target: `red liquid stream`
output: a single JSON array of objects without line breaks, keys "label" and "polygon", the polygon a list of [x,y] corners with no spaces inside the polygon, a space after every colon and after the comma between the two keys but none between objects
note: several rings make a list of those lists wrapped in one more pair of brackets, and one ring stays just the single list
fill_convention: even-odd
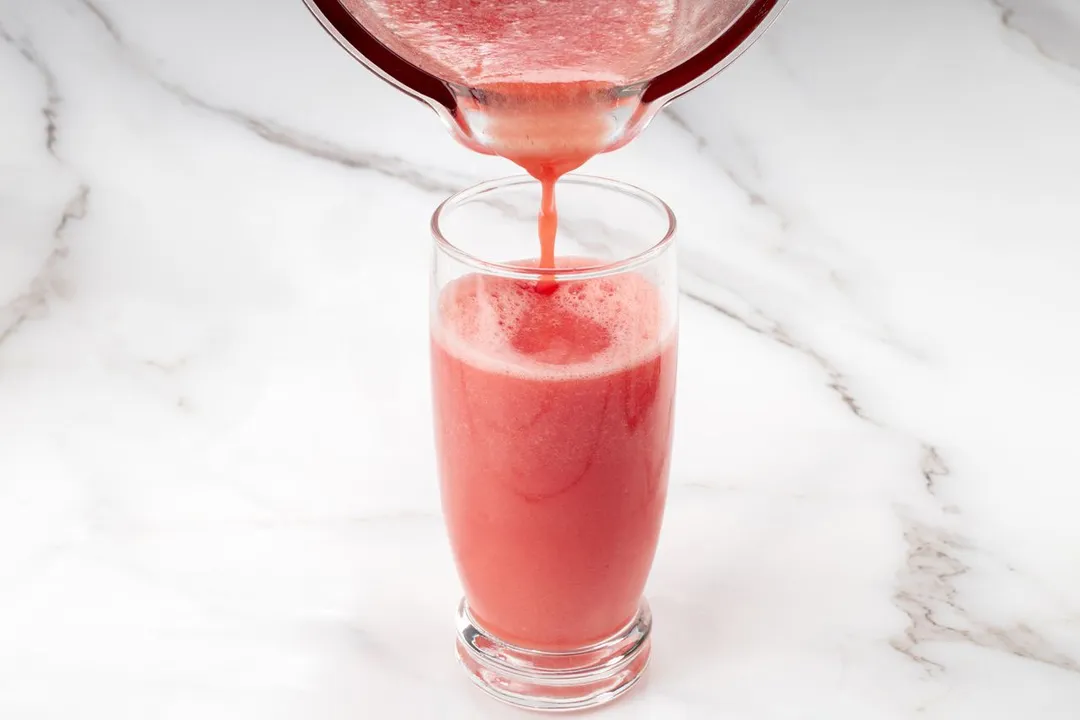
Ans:
[{"label": "red liquid stream", "polygon": [[555,269],[554,245],[557,233],[558,221],[557,207],[555,201],[555,184],[558,178],[551,176],[541,176],[542,190],[541,206],[538,218],[538,231],[541,249],[539,266],[544,269]]},{"label": "red liquid stream", "polygon": [[[624,100],[617,100],[610,84],[592,81],[542,83],[497,83],[478,89],[476,103],[465,106],[465,116],[484,116],[485,132],[490,149],[517,164],[541,183],[542,192],[537,224],[540,248],[538,268],[552,271],[556,266],[555,245],[558,227],[556,184],[563,175],[576,169],[595,155],[609,149],[613,130],[611,114]],[[537,291],[550,294],[556,286],[553,274],[545,274],[537,284]]]}]

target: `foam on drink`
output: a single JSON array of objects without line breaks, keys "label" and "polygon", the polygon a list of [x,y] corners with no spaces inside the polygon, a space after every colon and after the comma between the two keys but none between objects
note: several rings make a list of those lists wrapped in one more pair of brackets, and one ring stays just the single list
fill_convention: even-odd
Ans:
[{"label": "foam on drink", "polygon": [[[657,286],[635,272],[585,280],[562,279],[552,293],[537,292],[535,282],[478,275],[466,276],[445,288],[439,300],[438,340],[447,350],[468,363],[492,371],[534,378],[558,378],[585,377],[619,370],[656,354],[664,332],[664,314]],[[560,258],[560,267],[575,263],[575,259]]]}]

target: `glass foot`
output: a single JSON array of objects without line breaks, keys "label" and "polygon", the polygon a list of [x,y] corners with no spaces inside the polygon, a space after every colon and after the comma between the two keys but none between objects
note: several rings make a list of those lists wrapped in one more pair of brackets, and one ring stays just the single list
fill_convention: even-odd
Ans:
[{"label": "glass foot", "polygon": [[458,658],[476,685],[495,698],[519,708],[547,711],[580,710],[608,703],[629,690],[642,675],[648,664],[651,646],[651,615],[647,602],[642,599],[637,615],[619,632],[605,641],[574,651],[552,652],[529,650],[505,643],[485,632],[474,622],[465,599],[459,605],[457,649]]}]

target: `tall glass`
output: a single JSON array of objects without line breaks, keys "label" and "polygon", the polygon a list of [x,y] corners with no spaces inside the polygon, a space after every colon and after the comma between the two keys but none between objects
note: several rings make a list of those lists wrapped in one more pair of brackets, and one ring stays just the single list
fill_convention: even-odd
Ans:
[{"label": "tall glass", "polygon": [[460,660],[478,686],[500,699],[530,709],[580,709],[607,702],[630,688],[648,665],[652,616],[642,594],[657,546],[667,489],[676,376],[677,296],[674,245],[675,217],[663,201],[638,188],[606,179],[569,175],[557,184],[560,217],[556,271],[538,269],[537,209],[540,205],[540,184],[525,176],[479,184],[447,200],[431,218],[435,245],[431,303],[431,335],[435,430],[444,517],[465,597],[459,608],[457,650]]}]

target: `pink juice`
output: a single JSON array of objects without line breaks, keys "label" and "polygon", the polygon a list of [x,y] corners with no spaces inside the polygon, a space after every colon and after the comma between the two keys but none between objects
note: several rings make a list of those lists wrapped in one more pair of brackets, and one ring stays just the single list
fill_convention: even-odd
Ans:
[{"label": "pink juice", "polygon": [[[562,281],[546,289],[531,282],[472,274],[448,284],[438,297],[432,332],[433,389],[443,505],[454,555],[473,616],[485,630],[505,641],[525,647],[554,650],[579,648],[617,633],[635,615],[656,548],[667,486],[675,385],[676,343],[656,286],[638,274],[628,273],[595,279]],[[583,262],[561,259],[559,267]]]}]

